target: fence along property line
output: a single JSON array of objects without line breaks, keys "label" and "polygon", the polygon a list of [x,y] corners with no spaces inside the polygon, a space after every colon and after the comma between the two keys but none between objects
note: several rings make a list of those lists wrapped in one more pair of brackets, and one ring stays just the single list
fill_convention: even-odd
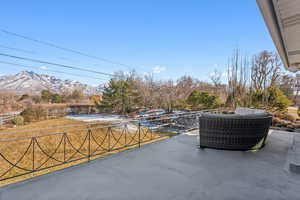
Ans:
[{"label": "fence along property line", "polygon": [[9,121],[10,121],[16,118],[20,113],[21,112],[11,112],[13,113],[1,114],[0,115],[0,126],[2,126]]}]

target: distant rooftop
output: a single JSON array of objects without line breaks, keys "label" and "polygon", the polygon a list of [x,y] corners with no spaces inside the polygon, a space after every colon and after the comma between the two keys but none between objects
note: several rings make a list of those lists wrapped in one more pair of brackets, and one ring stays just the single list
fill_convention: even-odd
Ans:
[{"label": "distant rooftop", "polygon": [[197,131],[158,142],[146,145],[139,149],[134,149],[66,169],[14,184],[1,188],[1,200],[58,199],[70,200],[79,199],[131,200],[136,199],[178,200],[243,199],[285,199],[294,200],[299,199],[300,191],[300,174],[290,172],[287,168],[287,154],[292,142],[293,133],[273,130],[267,141],[267,145],[261,151],[255,152],[226,151],[209,149],[199,150],[198,143]]}]

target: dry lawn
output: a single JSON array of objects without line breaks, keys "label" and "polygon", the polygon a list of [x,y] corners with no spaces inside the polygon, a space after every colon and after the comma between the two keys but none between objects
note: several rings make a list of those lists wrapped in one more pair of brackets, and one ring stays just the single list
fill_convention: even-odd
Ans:
[{"label": "dry lawn", "polygon": [[[88,159],[93,159],[130,148],[136,147],[139,139],[143,142],[150,142],[169,137],[158,133],[153,133],[149,130],[145,128],[141,129],[140,134],[137,129],[121,127],[110,127],[106,124],[91,124],[63,118],[62,119],[48,120],[34,123],[22,127],[12,128],[0,131],[0,143],[1,141],[0,151],[1,155],[0,160],[0,179],[4,179],[10,177],[23,174],[29,172],[34,169],[39,171],[17,178],[1,181],[0,184],[3,185],[23,179],[28,178],[53,171],[87,161]],[[91,131],[86,131],[88,126]],[[94,155],[90,158],[88,155]],[[52,127],[51,129],[47,127]],[[58,167],[52,168],[54,166]]]}]

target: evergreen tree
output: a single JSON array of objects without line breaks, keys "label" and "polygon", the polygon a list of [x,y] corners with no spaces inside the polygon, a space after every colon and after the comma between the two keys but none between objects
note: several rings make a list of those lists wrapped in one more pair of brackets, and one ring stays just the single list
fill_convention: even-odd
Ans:
[{"label": "evergreen tree", "polygon": [[187,101],[188,105],[189,104],[195,109],[206,109],[218,107],[220,105],[220,101],[218,96],[211,94],[210,94],[207,92],[202,92],[198,90],[194,90],[188,98]]},{"label": "evergreen tree", "polygon": [[49,103],[51,98],[52,94],[49,90],[43,90],[41,93],[41,98],[44,102]]},{"label": "evergreen tree", "polygon": [[55,93],[57,94],[53,94],[51,98],[51,103],[62,103],[62,98],[59,94]]},{"label": "evergreen tree", "polygon": [[139,91],[137,85],[137,80],[136,80],[132,77],[122,77],[124,78],[116,79],[111,79],[108,84],[104,89],[103,93],[102,100],[99,105],[99,108],[105,111],[115,111],[123,114],[132,112],[138,109],[141,105],[141,96],[139,95]]}]

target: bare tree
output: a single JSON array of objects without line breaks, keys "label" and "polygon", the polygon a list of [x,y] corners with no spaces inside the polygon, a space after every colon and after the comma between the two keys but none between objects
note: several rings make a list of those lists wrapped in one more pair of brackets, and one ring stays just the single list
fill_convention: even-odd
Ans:
[{"label": "bare tree", "polygon": [[281,64],[279,56],[275,53],[270,52],[266,51],[264,51],[253,57],[251,71],[251,77],[252,85],[255,90],[264,90],[271,86],[275,86],[278,82],[279,77],[280,79],[280,72]]},{"label": "bare tree", "polygon": [[290,99],[293,99],[294,97],[294,92],[296,89],[296,78],[294,76],[286,74],[282,74],[284,75],[280,76],[279,82],[279,86],[278,86],[279,88],[284,94],[285,95]]},{"label": "bare tree", "polygon": [[221,84],[222,76],[222,72],[219,71],[215,69],[213,73],[211,75],[210,73],[210,77],[209,75],[210,79],[214,85],[217,89],[223,84]]},{"label": "bare tree", "polygon": [[19,109],[20,105],[17,104],[17,97],[15,93],[10,91],[0,91],[0,115],[1,113],[10,112]]},{"label": "bare tree", "polygon": [[274,87],[278,86],[278,82],[280,78],[281,74],[280,70],[281,66],[282,65],[279,57],[277,53],[270,52],[266,51],[263,51],[257,55],[253,56],[251,70],[251,90],[253,90],[257,92],[261,92],[263,96],[262,97],[263,104],[268,104],[268,97],[266,91],[269,87]]},{"label": "bare tree", "polygon": [[282,74],[278,80],[277,79],[278,85],[278,87],[284,94],[285,95],[296,104],[300,105],[299,104],[300,85],[300,79],[299,74],[294,75],[292,74]]},{"label": "bare tree", "polygon": [[298,100],[300,92],[300,75],[298,74],[296,74],[294,84],[294,102],[299,105],[299,101]]},{"label": "bare tree", "polygon": [[249,64],[248,57],[244,56],[243,57],[238,49],[234,51],[234,52],[228,63],[227,75],[228,81],[228,103],[234,108],[240,105],[243,106],[247,106],[249,103],[249,94],[248,96],[247,91],[249,84]]},{"label": "bare tree", "polygon": [[186,100],[191,93],[198,87],[198,81],[189,76],[184,76],[180,78],[177,81],[175,88],[175,95],[177,99],[177,100],[182,101]]},{"label": "bare tree", "polygon": [[153,108],[155,105],[154,106],[155,94],[155,89],[157,88],[157,84],[155,83],[153,74],[151,72],[150,74],[146,74],[144,77],[144,81],[139,83],[141,83],[141,86],[139,87],[140,91],[141,95],[142,93],[142,98],[144,106],[149,108]]}]

